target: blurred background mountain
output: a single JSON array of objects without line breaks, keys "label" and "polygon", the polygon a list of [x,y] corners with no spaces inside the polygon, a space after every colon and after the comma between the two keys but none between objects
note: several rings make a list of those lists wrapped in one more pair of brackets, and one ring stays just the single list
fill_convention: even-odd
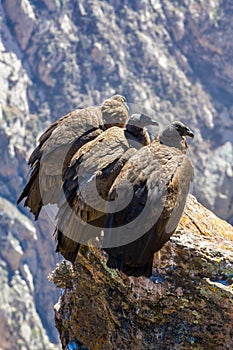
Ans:
[{"label": "blurred background mountain", "polygon": [[53,306],[60,293],[47,280],[47,275],[59,258],[54,254],[53,228],[45,213],[36,225],[27,210],[16,206],[16,200],[25,182],[28,171],[27,159],[36,142],[38,135],[53,121],[75,108],[98,104],[104,99],[116,93],[124,94],[128,101],[153,110],[156,118],[179,119],[187,123],[195,132],[195,139],[189,149],[195,168],[195,179],[193,191],[198,200],[222,218],[233,224],[233,44],[233,3],[229,0],[179,0],[175,1],[163,0],[68,0],[2,0],[0,7],[1,28],[0,77],[0,142],[1,156],[0,179],[0,273],[1,277],[0,310],[0,350],[36,349],[59,349],[58,338],[53,319]]}]

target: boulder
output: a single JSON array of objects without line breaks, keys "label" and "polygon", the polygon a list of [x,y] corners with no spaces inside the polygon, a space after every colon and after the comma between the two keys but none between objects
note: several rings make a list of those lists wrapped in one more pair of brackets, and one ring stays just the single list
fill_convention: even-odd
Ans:
[{"label": "boulder", "polygon": [[89,349],[93,350],[102,349],[149,349],[153,350],[184,349],[212,349],[217,350],[232,349],[233,345],[233,241],[233,230],[232,226],[218,218],[214,214],[198,203],[194,196],[190,196],[186,208],[178,229],[169,242],[154,257],[153,274],[150,279],[143,277],[135,278],[129,277],[115,270],[106,267],[106,257],[104,253],[94,248],[82,247],[75,267],[65,261],[59,264],[49,277],[59,287],[64,289],[58,302],[55,306],[55,315],[56,325],[59,332],[63,349]]}]

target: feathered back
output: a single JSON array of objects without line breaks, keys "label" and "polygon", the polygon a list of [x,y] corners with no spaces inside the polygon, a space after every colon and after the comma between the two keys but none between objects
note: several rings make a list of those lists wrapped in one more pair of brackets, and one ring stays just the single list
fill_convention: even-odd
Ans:
[{"label": "feathered back", "polygon": [[39,139],[39,144],[32,153],[29,159],[29,164],[31,167],[31,172],[30,177],[22,193],[19,198],[17,204],[26,197],[24,205],[28,206],[37,219],[43,205],[57,203],[58,198],[62,185],[62,180],[63,174],[72,157],[78,149],[98,136],[107,128],[113,125],[117,125],[123,128],[128,118],[128,111],[125,97],[116,95],[111,98],[104,101],[102,105],[95,107],[90,107],[83,109],[77,109],[61,118],[46,129]]}]

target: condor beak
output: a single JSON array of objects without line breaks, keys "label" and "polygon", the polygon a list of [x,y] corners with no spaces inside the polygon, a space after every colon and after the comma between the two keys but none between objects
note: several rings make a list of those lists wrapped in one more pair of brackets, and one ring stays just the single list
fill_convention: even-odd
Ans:
[{"label": "condor beak", "polygon": [[127,111],[129,111],[129,106],[128,106],[126,101],[123,102],[125,107],[126,107]]},{"label": "condor beak", "polygon": [[159,123],[156,121],[152,119],[151,120],[150,125],[159,126]]},{"label": "condor beak", "polygon": [[148,126],[159,126],[158,122],[147,115],[143,113],[142,112],[140,119],[141,121],[142,119],[143,125]]},{"label": "condor beak", "polygon": [[186,136],[188,136],[192,138],[194,138],[194,133],[191,129],[187,128]]}]

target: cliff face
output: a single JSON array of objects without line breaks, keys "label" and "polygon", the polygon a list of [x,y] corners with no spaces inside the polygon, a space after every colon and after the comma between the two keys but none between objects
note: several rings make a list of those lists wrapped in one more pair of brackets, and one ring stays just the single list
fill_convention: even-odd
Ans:
[{"label": "cliff face", "polygon": [[[74,108],[96,104],[116,92],[124,94],[130,102],[146,109],[153,109],[156,118],[181,119],[195,130],[196,137],[190,149],[195,168],[194,192],[198,199],[224,219],[233,222],[232,154],[233,126],[233,110],[232,61],[233,5],[228,1],[209,0],[205,1],[184,0],[173,2],[167,0],[123,1],[65,1],[2,0],[0,7],[1,26],[0,57],[0,147],[1,151],[0,186],[1,244],[0,261],[4,299],[0,308],[4,317],[1,345],[3,349],[17,349],[32,348],[29,341],[34,337],[38,343],[38,348],[52,349],[57,340],[51,310],[59,292],[47,280],[47,275],[57,261],[54,252],[54,243],[51,234],[53,228],[46,215],[35,225],[27,211],[15,206],[17,196],[22,189],[28,171],[26,158],[35,145],[36,137],[49,123]],[[36,329],[34,333],[23,329],[20,325],[28,314],[29,329]],[[13,291],[19,287],[20,297]],[[21,316],[14,316],[16,308]],[[16,329],[14,320],[19,323]]]},{"label": "cliff face", "polygon": [[[233,5],[228,1],[209,0],[205,1],[185,0],[173,2],[165,0],[147,1],[86,1],[54,2],[52,6],[50,1],[9,1],[3,0],[2,5],[2,48],[4,57],[2,78],[7,84],[4,94],[11,94],[6,103],[12,115],[35,113],[39,118],[34,125],[39,132],[49,122],[78,106],[95,104],[117,91],[125,95],[130,102],[154,109],[157,118],[164,117],[184,120],[196,130],[196,140],[192,148],[196,170],[195,194],[199,200],[222,217],[232,222],[233,212],[232,200],[233,196],[231,183],[232,179],[233,93],[232,80],[233,76],[232,61],[233,44],[231,39],[233,28]],[[15,74],[9,73],[12,65]]]},{"label": "cliff face", "polygon": [[[53,340],[57,338],[52,315],[46,309],[47,305],[51,307],[54,299],[56,296],[55,289],[50,286],[43,287],[47,284],[45,272],[54,263],[54,259],[46,258],[47,249],[40,249],[42,245],[37,243],[41,238],[32,222],[7,200],[1,197],[0,202],[0,228],[1,236],[0,240],[1,246],[0,275],[1,275],[0,312],[1,323],[0,324],[0,337],[1,349],[10,349],[14,350],[23,349],[57,349],[50,341],[44,329],[46,327],[50,334]],[[42,251],[45,254],[41,256]]]},{"label": "cliff face", "polygon": [[154,258],[153,274],[150,280],[144,277],[136,278],[130,277],[106,267],[106,257],[98,251],[93,249],[86,250],[81,253],[74,269],[67,263],[62,263],[52,272],[51,279],[60,287],[65,288],[55,308],[56,324],[60,334],[63,349],[89,349],[93,350],[128,349],[166,350],[171,349],[197,349],[201,350],[210,349],[218,350],[233,349],[233,307],[232,302],[233,292],[232,288],[233,284],[233,231],[232,226],[221,220],[198,203],[194,197],[190,197],[178,231]]}]

